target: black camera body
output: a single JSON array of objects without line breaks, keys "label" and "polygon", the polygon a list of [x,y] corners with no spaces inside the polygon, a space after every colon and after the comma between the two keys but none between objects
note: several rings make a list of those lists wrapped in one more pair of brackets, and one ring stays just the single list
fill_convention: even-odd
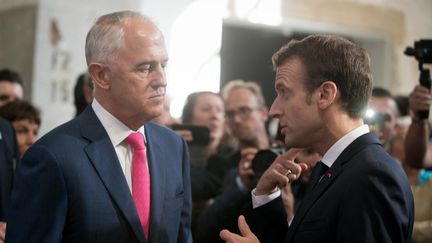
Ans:
[{"label": "black camera body", "polygon": [[269,149],[259,150],[255,156],[251,163],[252,170],[254,171],[256,183],[263,174],[270,166],[277,157],[282,154],[286,151],[284,147],[273,147]]},{"label": "black camera body", "polygon": [[[419,83],[430,90],[431,88],[431,84],[430,69],[423,69],[423,64],[428,63],[432,63],[432,39],[422,39],[414,42],[414,47],[407,47],[403,53],[409,56],[414,56],[418,62],[420,72]],[[424,111],[420,111],[418,114],[419,118],[423,119],[427,119],[429,115],[429,110]]]},{"label": "black camera body", "polygon": [[189,151],[190,157],[190,162],[191,166],[199,167],[202,168],[206,166],[207,160],[207,146],[210,141],[210,131],[208,127],[202,126],[183,124],[174,124],[171,128],[174,130],[187,130],[191,132],[193,139],[192,141],[188,142]]},{"label": "black camera body", "polygon": [[409,56],[414,56],[418,61],[421,65],[425,63],[432,63],[432,39],[422,39],[414,42],[414,47],[407,47],[405,50],[404,54],[408,55]]}]

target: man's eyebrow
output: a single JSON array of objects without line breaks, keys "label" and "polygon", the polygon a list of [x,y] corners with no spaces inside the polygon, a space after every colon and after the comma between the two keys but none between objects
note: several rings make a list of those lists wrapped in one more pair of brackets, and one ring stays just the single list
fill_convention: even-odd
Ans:
[{"label": "man's eyebrow", "polygon": [[162,62],[156,61],[143,61],[141,62],[136,65],[138,67],[146,65],[154,65],[159,63],[164,64],[166,64],[168,61],[168,59],[164,60],[160,61]]}]

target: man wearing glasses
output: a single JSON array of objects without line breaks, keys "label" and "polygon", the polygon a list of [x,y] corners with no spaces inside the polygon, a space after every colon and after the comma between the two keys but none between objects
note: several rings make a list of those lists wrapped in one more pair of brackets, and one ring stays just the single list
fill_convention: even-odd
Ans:
[{"label": "man wearing glasses", "polygon": [[209,171],[218,174],[218,178],[223,178],[223,185],[222,192],[219,196],[215,198],[214,203],[205,209],[200,216],[197,225],[196,236],[194,241],[199,242],[220,242],[219,231],[225,228],[233,230],[237,228],[237,219],[238,215],[244,213],[250,203],[250,191],[255,185],[254,173],[251,167],[251,162],[259,150],[270,148],[270,140],[266,130],[265,123],[268,117],[268,109],[265,104],[263,95],[260,87],[254,82],[247,82],[240,80],[233,80],[226,84],[222,92],[225,103],[225,113],[228,124],[232,134],[239,144],[239,151],[222,163],[209,163]]}]

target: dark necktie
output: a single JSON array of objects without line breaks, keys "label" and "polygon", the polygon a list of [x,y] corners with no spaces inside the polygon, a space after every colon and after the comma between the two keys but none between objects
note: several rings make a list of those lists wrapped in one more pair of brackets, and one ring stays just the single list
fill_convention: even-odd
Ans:
[{"label": "dark necktie", "polygon": [[320,179],[323,175],[329,168],[328,166],[323,163],[324,162],[319,161],[315,166],[312,171],[309,182],[308,191],[312,190],[315,186],[315,185],[319,183]]}]

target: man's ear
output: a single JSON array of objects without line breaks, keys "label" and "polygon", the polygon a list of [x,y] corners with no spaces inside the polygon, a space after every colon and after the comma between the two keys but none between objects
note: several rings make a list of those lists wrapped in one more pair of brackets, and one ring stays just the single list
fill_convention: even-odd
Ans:
[{"label": "man's ear", "polygon": [[320,108],[324,109],[328,107],[336,101],[336,97],[338,96],[338,90],[336,84],[332,81],[326,81],[322,83],[318,89],[318,104]]},{"label": "man's ear", "polygon": [[89,73],[92,78],[94,85],[102,89],[107,90],[110,88],[109,75],[109,67],[103,64],[99,63],[90,63],[88,67],[88,69]]}]

